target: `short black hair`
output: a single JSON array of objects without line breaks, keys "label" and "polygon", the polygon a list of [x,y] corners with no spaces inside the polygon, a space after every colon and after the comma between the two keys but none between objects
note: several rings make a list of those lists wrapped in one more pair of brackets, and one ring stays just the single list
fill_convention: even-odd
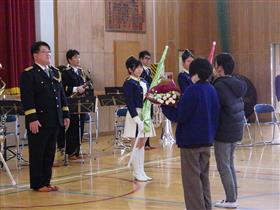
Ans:
[{"label": "short black hair", "polygon": [[[131,69],[133,72],[137,67],[142,66],[142,63],[137,59],[133,56],[130,56],[126,61],[125,63],[127,70]],[[130,74],[129,70],[128,73]]]},{"label": "short black hair", "polygon": [[194,56],[190,50],[188,49],[184,50],[184,51],[181,56],[183,62],[185,62],[185,60],[189,57],[195,58],[194,57]]},{"label": "short black hair", "polygon": [[231,54],[227,53],[221,53],[216,56],[214,60],[214,64],[217,64],[218,66],[222,66],[224,70],[225,75],[229,75],[232,74],[233,71],[235,66],[235,62],[233,56]]},{"label": "short black hair", "polygon": [[70,58],[71,60],[74,56],[79,55],[81,54],[76,50],[74,49],[69,49],[66,54],[66,58],[68,63]]},{"label": "short black hair", "polygon": [[149,51],[145,50],[140,52],[139,53],[139,59],[142,59],[146,56],[151,56],[151,53]]},{"label": "short black hair", "polygon": [[34,42],[31,47],[31,52],[32,58],[34,58],[33,55],[34,54],[39,52],[40,51],[40,47],[42,46],[46,46],[50,51],[50,47],[46,42],[42,41],[36,41],[38,42]]},{"label": "short black hair", "polygon": [[191,62],[189,70],[190,76],[197,74],[200,80],[205,81],[211,76],[213,72],[213,68],[211,64],[207,59],[203,58],[196,58]]}]

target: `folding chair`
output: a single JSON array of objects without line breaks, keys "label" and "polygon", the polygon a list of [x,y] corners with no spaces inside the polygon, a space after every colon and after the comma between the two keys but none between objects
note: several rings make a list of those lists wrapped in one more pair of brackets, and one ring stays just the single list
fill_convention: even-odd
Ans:
[{"label": "folding chair", "polygon": [[121,107],[117,107],[115,111],[115,115],[114,132],[115,133],[114,140],[114,148],[117,149],[129,149],[130,147],[127,143],[125,138],[122,137],[124,131],[124,127],[125,119],[128,109],[127,111],[127,107],[123,107],[123,106]]},{"label": "folding chair", "polygon": [[[272,105],[268,104],[256,104],[254,107],[254,111],[256,120],[256,124],[257,124],[262,143],[264,144],[280,144],[279,142],[277,143],[275,141],[275,128],[277,125],[278,129],[278,130],[280,134],[279,124],[277,120],[277,118],[274,107]],[[273,125],[273,129],[272,140],[264,140],[263,133],[261,126],[262,125]],[[271,116],[271,120],[264,120],[260,121],[259,116],[261,114],[270,114]]]},{"label": "folding chair", "polygon": [[[5,131],[5,136],[6,142],[8,136],[13,136],[15,141],[14,142],[14,146],[7,146],[7,141],[6,143],[5,141],[4,150],[4,155],[5,159],[7,156],[7,152],[8,152],[12,155],[6,160],[9,160],[15,157],[17,159],[16,164],[17,164],[17,168],[20,169],[22,167],[20,166],[27,165],[25,164],[29,162],[25,160],[22,155],[22,144],[20,149],[20,136],[19,129],[20,125],[19,123],[19,119],[17,115],[7,115],[6,118],[6,125],[11,124],[11,125],[13,124],[14,125],[14,129],[11,130],[7,129],[6,133]],[[11,147],[14,147],[15,145],[15,150],[12,150]]]},{"label": "folding chair", "polygon": [[[245,116],[244,117],[244,122],[243,131],[245,134],[245,130],[247,130],[248,140],[249,138],[249,143],[242,143],[243,139],[239,142],[237,144],[238,146],[243,147],[249,147],[253,146],[253,139],[251,135],[250,128],[251,124],[249,123],[248,122]],[[243,136],[244,139],[244,134]]]}]

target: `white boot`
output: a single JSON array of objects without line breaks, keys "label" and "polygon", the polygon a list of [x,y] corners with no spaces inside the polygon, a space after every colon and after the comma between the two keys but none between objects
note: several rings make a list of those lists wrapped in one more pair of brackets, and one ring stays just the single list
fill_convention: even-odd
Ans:
[{"label": "white boot", "polygon": [[133,167],[133,174],[136,181],[144,182],[149,181],[142,175],[141,171],[141,168],[139,158],[140,160],[139,149],[137,148],[136,147],[132,163]]},{"label": "white boot", "polygon": [[144,147],[140,148],[142,149],[138,149],[139,154],[140,158],[139,157],[140,161],[140,164],[139,164],[141,167],[141,172],[142,176],[146,178],[148,181],[152,180],[152,178],[146,175],[145,171],[144,170],[144,156],[145,150],[144,152]]}]

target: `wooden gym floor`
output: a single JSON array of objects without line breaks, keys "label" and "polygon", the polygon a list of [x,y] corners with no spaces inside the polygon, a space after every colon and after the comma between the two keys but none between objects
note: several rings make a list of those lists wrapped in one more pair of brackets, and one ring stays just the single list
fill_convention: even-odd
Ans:
[{"label": "wooden gym floor", "polygon": [[[147,174],[154,179],[150,182],[142,183],[134,181],[131,172],[126,166],[128,159],[120,161],[127,152],[116,150],[110,147],[113,136],[108,136],[104,137],[100,137],[94,145],[94,152],[93,157],[86,157],[84,164],[70,162],[69,166],[53,167],[53,183],[59,186],[60,190],[56,192],[46,193],[40,193],[29,190],[28,167],[24,167],[20,170],[16,170],[15,164],[15,160],[7,161],[18,184],[16,188],[11,187],[10,183],[4,170],[0,170],[0,209],[72,209],[76,210],[81,209],[86,210],[90,209],[101,210],[125,210],[129,209],[142,210],[150,209],[157,210],[182,210],[185,208],[183,200],[183,195],[180,172],[180,164],[179,151],[176,145],[172,145],[168,144],[164,145],[158,140],[159,137],[152,139],[152,145],[157,148],[146,152],[146,158],[145,166]],[[267,145],[265,146],[243,147],[238,147],[236,154],[236,167],[238,180],[239,200],[239,209],[249,210],[250,209],[280,209],[280,146],[274,145]],[[212,199],[213,202],[225,198],[212,150],[212,154],[210,164],[210,175]],[[83,148],[87,152],[87,144],[84,142]],[[26,157],[26,147],[23,155]],[[61,159],[58,152],[57,159]]]}]

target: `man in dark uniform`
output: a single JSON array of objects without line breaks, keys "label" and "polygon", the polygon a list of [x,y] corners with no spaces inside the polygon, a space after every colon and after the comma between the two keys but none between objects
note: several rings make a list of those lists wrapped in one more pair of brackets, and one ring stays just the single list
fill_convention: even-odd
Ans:
[{"label": "man in dark uniform", "polygon": [[59,129],[62,126],[68,127],[70,122],[69,117],[69,110],[66,103],[66,99],[61,80],[61,75],[57,69],[50,65],[51,61],[51,53],[49,45],[45,42],[40,41],[34,43],[31,48],[31,52],[34,60],[34,64],[22,73],[20,79],[20,86],[21,98],[25,114],[25,120],[27,132],[29,150],[30,172],[30,187],[34,190],[40,192],[48,192],[58,190],[58,187],[50,185],[50,182],[52,174],[52,169],[55,153],[56,145]]},{"label": "man in dark uniform", "polygon": [[[151,71],[150,67],[151,63],[151,55],[149,51],[144,50],[139,53],[139,59],[143,66],[143,71],[141,75],[142,78],[145,79],[149,86],[149,88],[152,82]],[[147,138],[147,140],[145,144],[145,149],[147,150],[156,148],[150,145],[150,138]],[[151,107],[151,118],[153,114],[153,109]]]},{"label": "man in dark uniform", "polygon": [[[76,50],[71,49],[67,51],[66,56],[68,63],[67,69],[62,73],[62,79],[65,92],[67,97],[69,97],[74,94],[82,94],[86,91],[86,87],[84,85],[86,81],[86,77],[83,71],[80,67],[80,53]],[[82,139],[84,127],[84,121],[86,121],[88,117],[88,114],[80,114],[82,115],[75,114],[71,114],[70,117],[71,123],[66,133],[66,152],[69,156],[69,160],[78,160],[83,158],[80,155],[80,144]],[[79,126],[81,128],[79,131]]]}]

